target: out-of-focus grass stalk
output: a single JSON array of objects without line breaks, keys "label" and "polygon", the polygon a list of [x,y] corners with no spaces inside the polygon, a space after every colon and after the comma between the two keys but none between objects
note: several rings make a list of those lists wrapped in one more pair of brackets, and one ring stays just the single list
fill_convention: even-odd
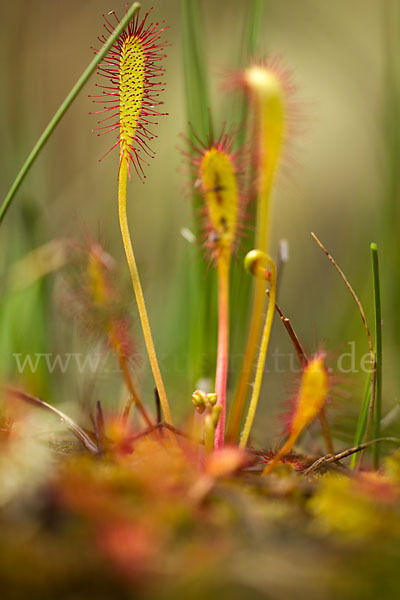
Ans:
[{"label": "out-of-focus grass stalk", "polygon": [[68,259],[67,254],[67,245],[65,240],[61,239],[54,239],[30,251],[17,261],[11,266],[5,280],[7,292],[12,293],[23,290],[46,276],[56,271],[65,265]]},{"label": "out-of-focus grass stalk", "polygon": [[[383,110],[383,141],[385,153],[382,162],[384,169],[382,174],[383,178],[383,192],[384,196],[382,205],[383,225],[381,246],[387,263],[390,267],[391,272],[397,275],[382,279],[383,297],[387,305],[386,312],[390,316],[391,324],[388,332],[391,336],[393,344],[394,365],[400,363],[400,276],[400,237],[398,233],[398,225],[400,221],[400,180],[399,176],[400,166],[400,6],[397,0],[388,0],[381,4],[383,23],[382,39],[384,44],[384,81]],[[400,381],[400,370],[397,368],[397,387]]]},{"label": "out-of-focus grass stalk", "polygon": [[[200,7],[198,0],[181,0],[182,50],[184,62],[184,73],[187,117],[190,124],[188,131],[189,138],[194,141],[193,130],[200,139],[207,140],[210,132],[210,123],[207,73],[205,53],[203,43],[204,37]],[[191,386],[195,384],[200,377],[213,377],[213,366],[215,362],[215,335],[217,319],[216,302],[216,278],[212,270],[208,270],[197,245],[197,251],[191,262],[190,269],[192,274],[191,283],[191,313],[187,328],[189,332],[191,361],[190,369],[193,379]],[[193,221],[195,233],[198,240],[201,232],[201,226],[199,212],[202,202],[201,195],[193,188],[192,196],[193,208]]]},{"label": "out-of-focus grass stalk", "polygon": [[[49,325],[53,314],[51,281],[46,275],[60,266],[60,253],[49,245],[47,257],[39,251],[40,257],[32,251],[32,262],[29,258],[32,248],[38,249],[49,237],[36,200],[46,196],[47,182],[42,165],[38,165],[27,189],[20,197],[19,210],[13,215],[7,231],[2,230],[0,248],[1,297],[0,306],[0,379],[13,381],[40,395],[48,396],[57,391],[57,400],[61,395],[58,374],[49,372],[44,360],[40,360],[31,370],[27,365],[21,370],[18,358],[22,360],[29,354],[34,358],[48,351],[49,344],[55,341],[56,331]],[[35,125],[42,112],[39,106],[33,120],[31,111],[26,111],[27,93],[35,77],[32,70],[32,61],[25,60],[32,48],[32,38],[28,35],[17,36],[12,33],[18,31],[22,22],[31,26],[37,13],[37,6],[23,4],[15,5],[6,17],[8,36],[3,37],[4,47],[0,67],[3,85],[0,94],[0,126],[3,148],[7,150],[2,153],[1,160],[2,181],[0,199],[7,194],[7,183],[11,182],[17,166],[22,164],[26,156],[26,140],[35,134]],[[29,335],[23,335],[23,331],[29,331]]]},{"label": "out-of-focus grass stalk", "polygon": [[[246,233],[245,241],[243,247],[239,247],[237,260],[233,261],[231,271],[231,283],[232,297],[236,299],[231,308],[231,350],[232,356],[237,357],[242,353],[248,324],[250,297],[252,282],[245,272],[242,267],[244,256],[249,248],[255,247],[254,234],[254,229],[251,225]],[[262,26],[265,0],[252,0],[246,3],[246,12],[244,22],[242,41],[238,58],[238,68],[245,68],[258,53]],[[248,99],[244,94],[234,99],[232,115],[233,115],[233,122],[238,124],[239,128],[235,140],[235,146],[239,148],[244,146],[246,135],[248,115]],[[251,196],[253,192],[254,168],[250,159],[250,155],[244,155],[242,159],[246,179],[243,183],[248,201],[246,212],[250,223],[254,223],[256,203],[251,201]],[[231,368],[236,368],[237,365],[232,364]]]},{"label": "out-of-focus grass stalk", "polygon": [[140,3],[135,2],[129,9],[117,27],[90,63],[69,93],[45,129],[26,160],[13,183],[0,209],[0,223],[1,223],[15,195],[33,164],[56,127],[83,87],[94,72],[101,61],[118,38],[140,7]]},{"label": "out-of-focus grass stalk", "polygon": [[[379,439],[381,428],[382,402],[382,319],[381,310],[380,287],[378,251],[376,243],[371,243],[371,254],[373,278],[374,304],[375,328],[375,362],[376,366],[375,385],[374,420],[374,437]],[[379,469],[380,453],[380,445],[378,442],[373,448],[373,464],[376,469]]]},{"label": "out-of-focus grass stalk", "polygon": [[265,0],[253,0],[253,1],[249,10],[248,31],[248,50],[251,57],[257,54],[260,36],[263,14],[264,4]]},{"label": "out-of-focus grass stalk", "polygon": [[185,87],[187,116],[191,124],[200,138],[205,140],[210,128],[207,73],[204,46],[203,43],[204,36],[200,11],[198,0],[181,0],[182,30]]},{"label": "out-of-focus grass stalk", "polygon": [[[243,37],[240,52],[238,58],[238,66],[244,69],[257,54],[259,49],[260,35],[262,26],[264,6],[265,0],[253,0],[248,3],[248,9],[246,4],[247,13],[244,20]],[[236,142],[238,147],[242,146],[245,140],[246,132],[246,125],[248,114],[248,100],[245,96],[241,96],[238,100],[234,107],[234,122],[240,124]]]},{"label": "out-of-focus grass stalk", "polygon": [[[32,272],[34,261],[27,259],[25,265],[31,268],[30,275],[25,277],[23,265],[32,247],[37,247],[45,234],[37,217],[37,210],[30,198],[24,198],[21,208],[15,216],[15,226],[11,238],[4,231],[1,241],[1,251],[0,272],[4,274],[0,282],[1,288],[0,315],[0,377],[4,379],[12,378],[36,393],[50,394],[53,387],[58,387],[57,374],[51,375],[45,360],[37,360],[37,356],[44,356],[56,334],[49,325],[52,315],[50,282],[46,276],[50,273],[50,269],[40,272],[45,263],[35,264],[37,270]],[[28,355],[33,357],[32,367],[24,361]],[[58,259],[54,250],[55,261],[52,266],[56,269]],[[21,335],[25,331],[29,331],[29,335]]]}]

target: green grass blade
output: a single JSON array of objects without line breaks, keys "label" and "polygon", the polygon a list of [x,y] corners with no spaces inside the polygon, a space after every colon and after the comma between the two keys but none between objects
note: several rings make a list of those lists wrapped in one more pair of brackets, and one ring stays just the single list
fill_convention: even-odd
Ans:
[{"label": "green grass blade", "polygon": [[[380,284],[378,254],[377,244],[372,243],[370,247],[371,251],[372,270],[373,278],[374,310],[375,336],[375,346],[374,350],[376,367],[375,382],[374,417],[374,437],[379,439],[381,428],[382,406],[382,328],[381,324],[382,320],[381,311]],[[355,447],[361,444],[367,427],[368,415],[371,398],[371,380],[368,375],[367,379],[359,418],[354,443]],[[374,468],[379,468],[380,452],[380,445],[378,443],[374,445],[372,452]],[[356,465],[356,456],[353,456],[351,462],[351,468],[354,469]]]},{"label": "green grass blade", "polygon": [[15,195],[33,164],[56,127],[83,87],[96,69],[97,66],[107,53],[130,21],[140,8],[140,4],[135,2],[129,9],[117,27],[90,63],[69,93],[45,129],[26,160],[14,181],[0,209],[0,223],[1,223]]},{"label": "green grass blade", "polygon": [[253,0],[249,14],[248,46],[250,56],[256,55],[258,48],[261,30],[262,20],[263,16],[264,2],[266,0]]},{"label": "green grass blade", "polygon": [[[238,64],[240,68],[244,68],[252,58],[256,57],[259,50],[259,46],[263,17],[264,4],[265,0],[252,0],[249,7],[243,31],[243,40],[240,53],[238,60]],[[243,145],[245,141],[246,125],[247,120],[248,104],[246,96],[244,95],[234,104],[234,121],[241,125],[240,129],[237,136],[237,146],[239,147]]]},{"label": "green grass blade", "polygon": [[187,116],[197,135],[202,139],[206,140],[210,129],[209,106],[207,76],[204,47],[203,41],[204,37],[201,17],[198,0],[181,0],[182,30],[185,87]]},{"label": "green grass blade", "polygon": [[[375,344],[376,366],[376,373],[374,423],[374,438],[380,438],[382,407],[382,324],[379,271],[378,250],[376,243],[371,243],[371,254],[373,278],[374,305],[375,327]],[[380,444],[377,443],[373,448],[373,464],[376,469],[379,468],[380,454]]]},{"label": "green grass blade", "polygon": [[[393,273],[400,273],[400,237],[397,230],[400,219],[400,179],[399,175],[400,153],[400,16],[399,3],[394,0],[381,3],[383,22],[382,38],[384,54],[383,106],[383,125],[382,129],[385,167],[382,173],[383,189],[382,205],[383,215],[382,248],[387,262],[391,267]],[[400,277],[389,277],[382,281],[385,291],[385,300],[391,319],[390,335],[393,339],[393,350],[396,354],[395,360],[400,361],[400,312],[398,308],[400,304]],[[397,370],[397,387],[400,381],[400,370]]]},{"label": "green grass blade", "polygon": [[[366,429],[367,425],[370,402],[371,392],[371,378],[369,373],[366,380],[366,381],[361,409],[358,421],[357,426],[356,432],[354,440],[354,447],[358,446],[362,443]],[[353,469],[356,467],[357,461],[358,458],[356,454],[353,454],[351,459],[350,468]]]},{"label": "green grass blade", "polygon": [[[210,130],[210,121],[208,83],[204,44],[204,35],[199,0],[181,0],[182,44],[187,118],[190,124],[188,131],[188,137],[197,144],[194,139],[193,130],[201,140],[208,141]],[[193,274],[191,292],[193,300],[191,304],[191,315],[186,327],[190,331],[189,350],[193,386],[200,377],[213,378],[215,373],[217,316],[216,305],[216,283],[214,269],[209,269],[202,256],[198,244],[191,268]],[[197,238],[201,235],[201,222],[199,216],[199,210],[202,206],[203,199],[193,188],[192,197],[194,230]]]}]

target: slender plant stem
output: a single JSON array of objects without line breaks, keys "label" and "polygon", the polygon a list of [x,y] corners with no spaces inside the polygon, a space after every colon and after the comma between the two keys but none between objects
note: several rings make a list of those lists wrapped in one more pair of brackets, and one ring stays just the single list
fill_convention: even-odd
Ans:
[{"label": "slender plant stem", "polygon": [[213,452],[215,445],[215,434],[216,432],[213,421],[213,414],[206,414],[204,420],[204,443],[206,452]]},{"label": "slender plant stem", "polygon": [[224,447],[226,408],[226,396],[228,361],[229,331],[229,283],[230,257],[223,253],[218,260],[218,347],[216,377],[215,388],[217,396],[217,405],[221,405],[222,409],[215,432],[215,447],[218,448]]},{"label": "slender plant stem", "polygon": [[274,262],[268,256],[268,265],[271,274],[270,278],[271,284],[269,296],[269,301],[261,343],[256,369],[254,384],[244,428],[240,440],[240,447],[245,448],[247,444],[248,440],[255,416],[259,397],[268,347],[275,308],[276,292],[276,270]]},{"label": "slender plant stem", "polygon": [[260,325],[262,321],[264,302],[264,295],[261,295],[259,289],[264,294],[265,289],[264,282],[256,280],[251,311],[251,319],[249,327],[249,332],[244,355],[244,359],[231,414],[229,429],[229,437],[233,442],[237,439],[240,429],[245,408],[248,390],[249,388],[251,375],[253,371],[253,365],[260,334]]},{"label": "slender plant stem", "polygon": [[140,4],[135,2],[128,10],[118,25],[80,77],[67,96],[45,129],[21,168],[14,181],[0,209],[0,223],[1,223],[15,195],[33,164],[56,127],[83,87],[96,69],[98,65],[105,56],[132,18],[140,8]]},{"label": "slender plant stem", "polygon": [[156,386],[159,396],[166,423],[172,424],[172,420],[169,406],[158,362],[153,341],[150,327],[144,298],[130,236],[127,217],[126,202],[126,193],[128,173],[128,161],[122,156],[119,175],[118,200],[120,225],[123,242],[137,304],[146,346]]},{"label": "slender plant stem", "polygon": [[[375,327],[375,340],[376,376],[374,423],[374,436],[376,439],[380,438],[381,426],[382,402],[382,325],[379,272],[378,249],[376,243],[370,243],[373,278],[374,305]],[[380,460],[380,444],[378,443],[373,446],[372,452],[374,468],[378,469]]]}]

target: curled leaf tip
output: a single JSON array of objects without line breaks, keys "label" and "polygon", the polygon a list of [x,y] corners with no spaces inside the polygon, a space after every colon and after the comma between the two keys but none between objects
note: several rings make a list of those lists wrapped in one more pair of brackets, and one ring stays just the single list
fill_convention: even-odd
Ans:
[{"label": "curled leaf tip", "polygon": [[257,249],[253,249],[247,253],[244,259],[244,266],[248,273],[254,276],[262,278],[268,280],[270,277],[270,273],[265,267],[268,263],[268,257],[266,253],[262,251]]}]

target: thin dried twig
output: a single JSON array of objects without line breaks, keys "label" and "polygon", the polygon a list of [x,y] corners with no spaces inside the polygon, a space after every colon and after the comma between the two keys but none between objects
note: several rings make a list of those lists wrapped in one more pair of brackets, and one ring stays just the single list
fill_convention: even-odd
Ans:
[{"label": "thin dried twig", "polygon": [[342,278],[345,283],[358,307],[364,326],[367,335],[369,350],[372,357],[374,355],[372,340],[370,331],[365,314],[363,307],[358,297],[346,276],[339,266],[335,260],[315,234],[311,231],[311,235],[316,242],[331,262]]},{"label": "thin dried twig", "polygon": [[339,461],[357,452],[359,452],[372,445],[381,442],[389,442],[397,444],[400,444],[400,439],[393,437],[382,437],[361,444],[336,454],[328,454],[319,458],[310,465],[302,474],[307,475],[318,470],[321,466]]},{"label": "thin dried twig", "polygon": [[[277,303],[275,301],[275,309],[279,316],[288,333],[293,344],[300,361],[300,362],[303,367],[308,363],[308,358],[304,349],[293,327],[289,318],[285,317],[282,311]],[[266,291],[267,296],[269,297],[269,288]]]}]

